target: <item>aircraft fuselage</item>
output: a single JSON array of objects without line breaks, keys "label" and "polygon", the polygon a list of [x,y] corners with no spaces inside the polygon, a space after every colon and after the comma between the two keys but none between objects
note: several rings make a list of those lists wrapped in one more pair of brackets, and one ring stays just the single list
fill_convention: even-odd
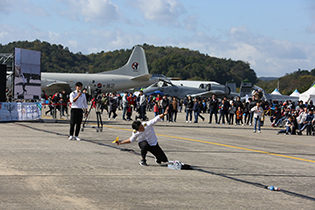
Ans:
[{"label": "aircraft fuselage", "polygon": [[79,82],[83,83],[83,87],[89,88],[93,91],[98,90],[103,93],[123,90],[130,89],[131,86],[135,88],[139,87],[143,87],[154,83],[154,80],[159,80],[156,78],[152,78],[146,81],[131,80],[134,77],[124,75],[104,74],[88,74],[66,73],[42,73],[41,86],[43,88],[41,89],[51,93],[51,92],[60,91],[60,86],[49,86],[52,84],[56,82],[56,81],[60,82],[64,82],[69,84],[71,90],[75,90],[75,82]]}]

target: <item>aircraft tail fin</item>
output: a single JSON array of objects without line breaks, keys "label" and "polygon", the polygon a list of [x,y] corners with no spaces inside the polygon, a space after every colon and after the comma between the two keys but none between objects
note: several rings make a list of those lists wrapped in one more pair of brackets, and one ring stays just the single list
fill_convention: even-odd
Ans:
[{"label": "aircraft tail fin", "polygon": [[116,74],[130,76],[138,77],[138,76],[146,74],[149,74],[146,58],[144,50],[141,46],[137,45],[136,45],[133,50],[131,55],[129,58],[128,62],[122,67],[118,69],[110,71],[101,72],[100,74]]},{"label": "aircraft tail fin", "polygon": [[240,88],[240,97],[243,97],[247,95],[250,96],[251,94],[252,83],[249,81],[242,81]]},{"label": "aircraft tail fin", "polygon": [[236,87],[236,83],[234,82],[226,82],[226,87],[227,85],[230,89],[230,91],[236,93],[237,92]]}]

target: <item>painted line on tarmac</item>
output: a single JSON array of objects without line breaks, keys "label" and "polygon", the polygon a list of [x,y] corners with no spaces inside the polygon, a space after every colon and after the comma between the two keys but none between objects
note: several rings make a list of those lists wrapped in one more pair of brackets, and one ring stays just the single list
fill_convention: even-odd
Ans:
[{"label": "painted line on tarmac", "polygon": [[[269,139],[258,137],[260,134],[255,134],[255,137],[254,138],[256,139],[268,141],[277,142],[292,144],[298,145],[309,146],[314,147],[315,145],[311,144],[305,144],[296,142],[292,142],[280,140]],[[233,136],[243,137],[247,138],[250,137],[254,137],[252,136],[247,136],[243,135],[233,134],[224,133],[224,135]],[[218,134],[222,135],[223,133],[216,132],[210,131],[204,130],[206,131],[202,131],[205,132],[214,134]]]},{"label": "painted line on tarmac", "polygon": [[[307,162],[315,163],[315,160],[312,160],[301,158],[285,155],[269,152],[253,149],[246,148],[242,147],[235,146],[224,144],[213,142],[188,138],[175,136],[168,135],[162,134],[155,134],[158,136],[166,137],[171,138],[189,141],[193,141],[194,142],[210,144],[218,146],[226,147],[230,148],[237,149],[254,152],[258,153],[271,155],[285,158],[297,160]],[[131,131],[132,131],[132,129],[128,129],[111,126],[104,125],[104,127],[122,130]]]},{"label": "painted line on tarmac", "polygon": [[235,146],[224,144],[212,142],[200,140],[193,139],[181,137],[167,135],[161,134],[156,134],[159,136],[167,137],[172,138],[184,140],[196,142],[209,144],[226,147],[243,150],[248,151],[265,154],[281,157],[298,160],[302,161],[315,163],[315,160],[312,160],[295,157],[286,155],[283,155],[275,153],[258,150]]},{"label": "painted line on tarmac", "polygon": [[[200,169],[192,167],[191,169],[201,172],[209,173],[210,174],[219,176],[243,183],[250,184],[254,186],[263,188],[267,188],[267,186],[256,182],[252,182],[240,179],[230,176],[213,172],[202,169]],[[208,142],[199,140],[192,139],[179,137],[160,134],[156,135],[161,136],[186,140],[199,142],[206,143],[210,143],[221,146],[227,146],[239,149],[242,147],[236,147],[212,142]],[[136,155],[141,155],[140,153],[133,151],[135,150],[126,149],[122,149],[115,146],[110,145],[97,142],[91,140],[87,140],[83,139],[81,140],[104,146],[110,147],[115,149],[119,149],[121,151],[126,151]],[[297,193],[281,189],[280,193],[281,192],[289,195],[298,197],[310,200],[315,200],[315,198]],[[39,131],[59,135],[68,136],[68,135],[50,131],[33,127],[28,125],[24,125],[19,123],[14,123],[17,125],[25,127]],[[109,126],[104,126],[106,127],[116,129],[124,130],[129,131],[133,131],[130,129],[126,129],[117,127]],[[147,155],[149,156],[146,157],[154,158],[155,157]],[[273,153],[269,153],[265,152],[265,153],[269,154]],[[251,150],[254,151],[256,150]]]}]

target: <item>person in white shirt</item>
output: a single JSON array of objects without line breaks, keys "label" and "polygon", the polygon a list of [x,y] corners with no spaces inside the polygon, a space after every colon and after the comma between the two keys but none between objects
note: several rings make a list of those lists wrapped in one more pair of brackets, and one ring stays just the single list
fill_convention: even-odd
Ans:
[{"label": "person in white shirt", "polygon": [[254,123],[255,121],[254,126],[254,131],[253,131],[255,134],[257,126],[258,123],[258,131],[260,134],[261,130],[261,118],[264,112],[263,111],[262,106],[261,108],[259,101],[258,103],[257,101],[256,106],[255,106],[251,109],[251,113],[253,113]]},{"label": "person in white shirt", "polygon": [[141,159],[140,164],[142,166],[147,166],[146,159],[146,155],[148,151],[152,153],[154,155],[156,159],[155,160],[157,164],[161,164],[161,162],[168,162],[168,159],[163,151],[159,146],[157,137],[153,128],[154,123],[155,124],[163,118],[168,112],[168,108],[167,108],[164,113],[157,116],[151,120],[147,122],[134,121],[132,125],[133,131],[132,135],[129,139],[122,141],[117,141],[116,144],[118,145],[130,143],[136,141],[137,138],[138,140],[138,144],[141,150],[142,161]]},{"label": "person in white shirt", "polygon": [[[76,85],[76,90],[72,92],[71,92],[70,96],[71,108],[70,127],[70,131],[69,140],[73,140],[73,139],[78,141],[82,140],[78,137],[80,131],[80,127],[82,122],[83,114],[83,108],[85,111],[85,116],[87,116],[87,102],[85,94],[81,92],[82,86],[84,85],[80,82],[78,82],[74,85]],[[75,133],[75,137],[73,137],[74,132],[74,128],[76,125]]]}]

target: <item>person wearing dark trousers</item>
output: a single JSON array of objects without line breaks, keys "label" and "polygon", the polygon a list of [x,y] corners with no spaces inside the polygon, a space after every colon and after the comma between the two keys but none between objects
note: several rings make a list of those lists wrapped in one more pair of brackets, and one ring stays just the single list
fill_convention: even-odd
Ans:
[{"label": "person wearing dark trousers", "polygon": [[132,124],[132,128],[134,129],[132,135],[129,139],[122,141],[116,141],[116,145],[127,144],[136,141],[138,138],[138,144],[141,150],[141,154],[142,158],[140,162],[141,167],[142,166],[147,166],[146,159],[146,155],[148,151],[152,153],[155,157],[155,161],[157,164],[161,164],[163,162],[168,162],[168,158],[166,156],[164,152],[159,145],[157,137],[153,128],[153,125],[160,121],[164,116],[168,114],[168,108],[166,108],[164,113],[161,114],[157,116],[151,120],[147,122],[134,121]]},{"label": "person wearing dark trousers", "polygon": [[209,104],[210,115],[209,124],[213,123],[212,122],[212,115],[216,116],[215,117],[215,123],[219,122],[218,121],[217,115],[218,111],[218,100],[216,99],[216,95],[212,95],[212,99],[211,97]]},{"label": "person wearing dark trousers", "polygon": [[[83,114],[83,108],[85,111],[85,116],[87,116],[87,103],[85,94],[81,92],[82,86],[82,82],[78,82],[74,85],[76,85],[76,90],[72,92],[71,91],[70,97],[71,107],[70,126],[70,131],[69,140],[73,140],[73,139],[78,141],[82,140],[78,137],[80,131],[80,127],[82,122]],[[74,138],[73,134],[75,134]]]},{"label": "person wearing dark trousers", "polygon": [[197,98],[195,98],[194,101],[193,112],[194,110],[194,119],[195,117],[194,123],[198,123],[198,116],[200,108],[199,105]]},{"label": "person wearing dark trousers", "polygon": [[227,109],[226,104],[224,100],[224,98],[221,102],[220,107],[219,105],[220,112],[219,119],[217,124],[220,124],[222,118],[222,124],[225,124],[225,117],[227,114],[228,107]]},{"label": "person wearing dark trousers", "polygon": [[[166,108],[169,107],[170,103],[168,97],[167,99],[167,95],[164,95],[161,101],[162,111],[162,113],[165,112]],[[166,115],[166,119],[168,123],[169,121],[169,115]],[[164,120],[164,116],[162,120],[163,122]]]},{"label": "person wearing dark trousers", "polygon": [[173,97],[173,101],[171,102],[173,106],[173,112],[171,120],[174,122],[176,122],[178,109],[178,103],[175,97]]},{"label": "person wearing dark trousers", "polygon": [[194,103],[191,97],[192,96],[188,96],[186,106],[185,104],[186,109],[185,107],[186,111],[186,123],[188,123],[188,116],[190,117],[189,119],[189,123],[193,122],[192,121],[192,114]]},{"label": "person wearing dark trousers", "polygon": [[61,94],[61,100],[60,98],[61,102],[61,111],[63,116],[65,116],[64,113],[68,114],[66,115],[69,116],[68,113],[68,107],[67,109],[68,103],[68,99],[69,99],[67,95],[65,90],[63,90]]},{"label": "person wearing dark trousers", "polygon": [[139,109],[140,119],[144,121],[146,118],[146,107],[147,103],[146,98],[142,90],[139,93]]},{"label": "person wearing dark trousers", "polygon": [[[244,110],[244,106],[240,99],[240,97],[238,96],[235,102],[235,107],[236,111],[240,109],[237,107],[241,107],[240,111],[241,110]],[[235,123],[237,120],[237,115],[235,115]]]}]

